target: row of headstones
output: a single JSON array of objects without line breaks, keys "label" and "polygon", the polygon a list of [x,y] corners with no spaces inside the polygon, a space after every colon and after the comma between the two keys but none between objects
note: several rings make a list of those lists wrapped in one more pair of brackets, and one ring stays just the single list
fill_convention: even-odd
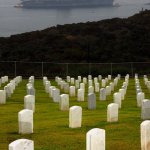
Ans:
[{"label": "row of headstones", "polygon": [[[28,134],[33,133],[33,113],[35,109],[35,96],[33,95],[26,95],[24,98],[24,108],[26,108],[18,113],[19,129],[19,133],[24,134]],[[82,108],[79,106],[74,106],[70,108],[69,115],[69,127],[74,128],[81,127],[82,117]],[[108,121],[114,121],[115,116],[111,114],[114,114],[116,115],[116,122],[118,119],[118,104],[110,104],[108,107]],[[63,110],[68,110],[69,108],[69,104],[68,106],[69,100],[69,96],[67,94],[63,94],[59,97],[61,97],[62,101],[60,101],[60,109]],[[32,84],[33,86],[34,81],[33,79]]]},{"label": "row of headstones", "polygon": [[[88,75],[88,78],[84,77],[83,76],[83,80],[81,76],[78,76],[78,78],[76,81],[75,78],[72,78],[69,76],[66,77],[66,81],[61,78],[57,76],[56,75],[55,80],[57,83],[65,93],[69,93],[69,85],[71,86],[75,86],[75,89],[79,89],[81,86],[81,84],[83,84],[83,88],[88,82],[88,87],[91,87],[92,89],[93,84],[93,80],[91,75]],[[99,92],[100,87],[105,88],[108,83],[112,79],[111,75],[108,75],[108,78],[102,79],[102,77],[100,74],[99,76],[94,78],[94,82],[95,92]],[[117,84],[119,79],[120,79],[121,76],[119,74],[114,80],[114,84]],[[101,86],[99,82],[101,81]]]},{"label": "row of headstones", "polygon": [[[60,96],[60,90],[59,90],[55,88],[52,89],[51,86],[50,87],[50,94],[53,98],[54,101],[56,96],[55,94],[57,94],[57,96],[59,100],[60,101],[56,101],[59,102],[60,110],[65,111],[65,110],[69,110],[69,95],[67,94],[61,94]],[[121,107],[121,101],[124,100],[124,96],[125,96],[128,84],[129,76],[130,75],[126,75],[125,80],[125,82],[123,84],[122,89],[118,90],[120,91],[116,93],[114,93],[114,103],[117,103],[120,109]],[[90,93],[88,96],[88,108],[91,109],[95,109],[96,107],[96,97],[94,93]],[[43,83],[45,86],[45,91],[46,89],[46,84],[49,83],[50,86],[50,82],[49,80],[48,82],[47,77],[44,77],[43,79]],[[79,122],[81,122],[82,114],[81,112],[80,115],[81,116],[79,120]],[[55,100],[54,102],[56,102]],[[112,105],[111,103],[110,107],[111,105]],[[110,108],[111,111],[111,107]],[[117,109],[116,111],[118,111]],[[110,112],[109,110],[108,112]],[[56,92],[57,91],[59,92]],[[75,115],[76,117],[76,114]]]},{"label": "row of headstones", "polygon": [[36,77],[33,76],[29,77],[29,78],[28,82],[26,86],[27,91],[27,95],[25,96],[24,97],[24,109],[19,112],[18,115],[19,129],[19,133],[22,134],[29,134],[33,133],[33,114],[35,111],[35,90],[34,86],[35,78]]},{"label": "row of headstones", "polygon": [[[104,129],[94,128],[87,132],[86,137],[86,150],[105,150],[106,148],[106,131]],[[150,130],[150,121],[148,120],[144,121],[143,121],[140,126],[141,142],[141,150],[149,150],[150,148]],[[34,142],[32,140],[24,139],[19,139],[9,144],[9,150],[34,150]]]},{"label": "row of headstones", "polygon": [[115,104],[116,102],[119,106],[120,109],[122,106],[122,102],[125,98],[125,97],[127,90],[129,82],[129,75],[128,73],[125,77],[125,81],[123,82],[122,87],[117,91],[119,92],[115,92],[113,95],[113,100]]},{"label": "row of headstones", "polygon": [[[141,119],[144,120],[150,119],[150,101],[149,99],[145,99],[145,94],[146,93],[142,92],[142,88],[141,88],[139,79],[138,78],[138,74],[135,74],[135,83],[136,93],[137,103],[137,107],[141,107]],[[149,83],[148,79],[146,75],[144,75],[144,82],[148,89],[149,89],[149,87],[150,81]]]},{"label": "row of headstones", "polygon": [[7,82],[8,82],[8,76],[2,76],[0,79],[0,88],[1,86],[1,85]]},{"label": "row of headstones", "polygon": [[30,76],[28,80],[28,82],[26,86],[27,91],[27,95],[34,95],[35,97],[35,86],[34,88],[35,77],[34,76]]},{"label": "row of headstones", "polygon": [[136,95],[137,103],[137,107],[141,107],[142,103],[142,102],[145,98],[145,94],[146,93],[142,92],[142,90],[138,76],[138,74],[135,74],[135,83]]},{"label": "row of headstones", "polygon": [[[19,112],[19,133],[33,133],[33,111],[28,109],[26,109]],[[74,106],[70,108],[69,115],[69,126],[70,128],[74,128],[81,127],[82,117],[82,108],[79,106]],[[107,119],[109,122],[113,122],[118,120],[118,104],[112,104],[108,105],[108,110],[107,117],[108,115]],[[10,148],[13,144],[15,148],[15,144],[13,142],[11,145],[10,143]],[[34,145],[32,144],[31,144],[32,146]],[[93,150],[95,150],[94,148]],[[17,143],[18,145],[18,142]]]},{"label": "row of headstones", "polygon": [[[27,134],[33,133],[33,113],[35,109],[35,96],[33,95],[26,95],[24,98],[24,108],[26,108],[18,113],[19,125],[19,133],[23,134]],[[69,113],[69,127],[74,128],[81,127],[82,117],[82,108],[79,106],[74,106],[70,108]],[[110,104],[108,107],[108,116],[107,120],[110,121],[110,122],[116,120],[114,119],[115,117],[117,122],[118,118],[118,105],[120,108],[120,105],[116,104]],[[63,110],[68,110],[69,108],[69,96],[67,94],[63,94],[60,96],[62,101],[60,101],[60,109]],[[118,103],[118,97],[115,97],[114,102]],[[34,81],[34,79],[32,83],[33,85]],[[120,95],[121,97],[121,94]]]},{"label": "row of headstones", "polygon": [[[52,94],[50,94],[53,99],[54,102],[59,102],[60,104],[60,110],[68,110],[69,108],[69,95],[67,94],[61,94],[60,96],[60,90],[55,88],[54,86],[52,89],[50,85],[50,93]],[[123,84],[122,88],[118,90],[120,91],[116,93],[114,93],[114,102],[119,104],[119,107],[121,107],[121,101],[124,100],[124,96],[125,96],[128,84],[129,75],[128,74],[125,78],[125,82]],[[96,97],[94,93],[95,92],[89,92],[88,97],[88,108],[91,109],[95,109],[96,107]],[[100,100],[106,100],[106,97],[108,93],[111,93],[111,90],[114,90],[114,87],[115,86],[111,87],[112,86],[108,86],[112,88],[109,88],[107,90],[107,87],[105,88],[100,89]],[[80,101],[84,101],[84,94],[85,84],[83,87],[81,86],[85,83],[81,83],[80,86],[81,87],[79,90],[78,88],[77,100]],[[74,92],[70,92],[70,93],[74,93],[75,91]],[[72,87],[71,85],[70,88]],[[113,85],[115,84],[111,84]],[[116,83],[115,85],[117,85]]]},{"label": "row of headstones", "polygon": [[[84,96],[83,92],[85,91],[85,86],[87,83],[87,78],[85,77],[83,77],[83,83],[80,83],[80,81],[82,81],[82,80],[81,76],[78,76],[78,80],[75,80],[75,86],[69,86],[69,82],[68,84],[65,80],[62,80],[62,78],[56,77],[55,80],[60,88],[64,90],[64,93],[69,93],[71,97],[76,95],[76,88],[77,90],[78,88],[78,93],[77,95],[81,95],[81,101],[84,101]],[[96,93],[100,91],[100,86],[98,82],[98,78],[96,77],[94,79],[95,89],[93,86],[93,82],[92,80],[88,80],[88,93],[94,93],[94,88]],[[51,94],[52,96],[51,92],[52,94],[52,89],[56,89],[53,85],[52,87],[50,81],[47,80],[47,77],[44,77],[43,80],[43,84],[44,82],[46,92],[50,94],[50,97],[52,97]],[[118,77],[115,78],[113,83],[111,82],[109,86],[106,87],[106,94],[109,95],[114,88],[114,85],[115,87],[118,83],[118,79],[119,80],[121,76],[119,74]],[[106,85],[107,82],[108,84],[108,79],[111,79],[111,74],[110,76],[109,74],[107,79],[106,77],[103,83],[105,84],[102,84],[104,88]],[[67,80],[70,81],[74,80],[74,78],[69,78],[71,77],[67,76]],[[87,77],[90,79],[92,79],[92,76],[90,75]],[[100,77],[102,76],[98,75],[100,76],[99,78],[101,79]],[[72,83],[74,83],[73,81]]]},{"label": "row of headstones", "polygon": [[[45,87],[45,90],[53,100],[54,102],[58,102],[59,103],[60,101],[60,109],[62,110],[67,109],[68,111],[69,107],[69,95],[67,94],[61,94],[60,96],[60,89],[55,87],[56,86],[52,86],[50,81],[48,81],[47,77],[43,77],[43,83]],[[116,82],[117,81],[114,85],[114,83],[110,83],[110,86],[107,86],[105,90],[105,88],[102,88],[100,91],[100,100],[105,100],[107,99],[103,97],[105,97],[111,93],[111,91],[115,90],[114,89],[114,86],[117,86],[118,82],[118,78],[116,78]],[[84,101],[85,89],[85,83],[80,83],[80,89],[77,90],[77,100],[80,101]],[[76,90],[75,86],[70,86],[70,88],[68,83],[69,93],[72,98],[72,96],[76,96]],[[90,85],[88,92],[88,93],[93,95],[94,94],[95,96],[94,92],[94,88],[91,86]],[[57,84],[59,85],[58,80],[58,76],[56,79]],[[62,86],[64,87],[63,88],[65,89],[66,84]],[[94,96],[90,96],[88,97],[93,97]],[[62,105],[66,105],[67,106],[62,106]],[[89,98],[90,101],[91,98]],[[99,91],[99,86],[98,89]],[[94,99],[93,101],[95,101]]]},{"label": "row of headstones", "polygon": [[7,97],[8,98],[10,98],[12,94],[13,94],[15,89],[22,80],[22,77],[20,76],[15,77],[12,81],[11,79],[10,81],[5,87],[4,85],[4,90],[0,90],[0,104],[6,104]]}]

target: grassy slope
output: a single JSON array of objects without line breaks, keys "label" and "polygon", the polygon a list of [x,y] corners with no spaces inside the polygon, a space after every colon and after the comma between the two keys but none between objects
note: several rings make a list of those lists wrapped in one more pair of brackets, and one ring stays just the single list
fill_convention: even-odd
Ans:
[{"label": "grassy slope", "polygon": [[[98,98],[99,96],[97,94],[97,109],[92,111],[87,110],[87,100],[84,102],[76,102],[76,98],[70,98],[70,106],[77,105],[82,106],[83,110],[83,119],[82,128],[74,129],[70,129],[68,126],[68,121],[69,113],[60,111],[58,104],[52,102],[52,101],[45,92],[43,85],[41,80],[36,80],[35,84],[36,92],[36,111],[34,115],[34,134],[28,135],[18,135],[18,112],[23,109],[23,99],[26,94],[26,86],[27,80],[23,80],[23,81],[17,88],[15,92],[10,99],[8,99],[6,105],[0,105],[0,150],[7,150],[8,144],[17,139],[21,138],[25,138],[34,140],[35,144],[35,150],[85,150],[86,140],[86,132],[93,128],[101,128],[106,129],[106,144],[107,150],[140,150],[140,125],[141,121],[140,116],[140,109],[136,107],[136,98],[135,93],[134,80],[130,78],[129,86],[127,92],[126,98],[123,102],[122,108],[119,112],[119,123],[107,123],[107,105],[112,102],[112,95],[107,97],[107,101],[99,101]],[[143,90],[146,94],[147,99],[150,95],[147,89],[144,85],[143,80],[141,80],[141,85]],[[123,80],[121,80],[118,85],[118,88],[115,89],[116,92],[122,85]],[[52,84],[55,85],[54,81]]]}]

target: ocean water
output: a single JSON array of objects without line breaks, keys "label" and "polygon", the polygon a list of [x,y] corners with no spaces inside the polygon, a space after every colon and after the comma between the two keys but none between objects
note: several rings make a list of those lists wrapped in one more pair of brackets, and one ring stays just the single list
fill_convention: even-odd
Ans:
[{"label": "ocean water", "polygon": [[115,2],[120,4],[120,7],[104,7],[88,8],[56,9],[29,9],[17,8],[13,7],[18,3],[19,3],[19,0],[0,0],[0,37],[6,37],[15,34],[45,29],[45,28],[58,25],[59,24],[66,24],[91,21],[95,21],[112,18],[116,17],[125,18],[126,18],[136,13],[137,13],[143,9],[150,9],[150,5],[145,5],[145,3],[150,2],[150,0],[116,0]]}]

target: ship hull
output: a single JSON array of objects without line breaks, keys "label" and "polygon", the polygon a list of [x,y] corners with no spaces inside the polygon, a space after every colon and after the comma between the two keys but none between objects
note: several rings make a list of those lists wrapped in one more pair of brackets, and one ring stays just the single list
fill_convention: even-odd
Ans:
[{"label": "ship hull", "polygon": [[113,0],[104,0],[93,2],[94,0],[91,2],[85,2],[87,1],[81,2],[68,2],[70,1],[66,2],[51,2],[47,1],[45,2],[41,1],[37,2],[38,1],[34,1],[30,0],[32,1],[23,1],[21,4],[22,7],[25,8],[67,8],[74,7],[72,8],[81,7],[92,7],[107,6],[113,6]]}]

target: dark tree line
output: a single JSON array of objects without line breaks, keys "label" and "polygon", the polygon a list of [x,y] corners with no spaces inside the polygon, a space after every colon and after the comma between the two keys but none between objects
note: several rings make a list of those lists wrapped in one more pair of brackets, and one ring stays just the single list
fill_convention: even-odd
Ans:
[{"label": "dark tree line", "polygon": [[73,24],[59,25],[55,27],[48,28],[44,30],[15,35],[7,38],[0,38],[0,60],[8,61],[12,60],[19,61],[38,61],[61,62],[134,62],[141,61],[148,62],[150,59],[150,11],[146,10],[131,17],[124,19],[115,18],[96,22],[92,22]]}]

